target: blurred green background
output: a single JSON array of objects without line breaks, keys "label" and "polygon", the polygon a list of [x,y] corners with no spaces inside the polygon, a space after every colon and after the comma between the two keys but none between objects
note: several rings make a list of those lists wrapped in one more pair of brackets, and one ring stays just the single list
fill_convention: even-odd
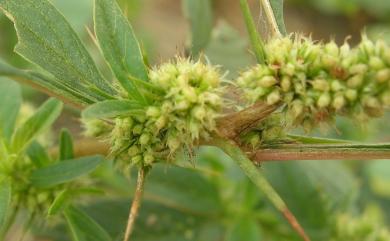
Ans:
[{"label": "blurred green background", "polygon": [[[135,231],[134,240],[151,241],[215,240],[238,241],[257,241],[262,240],[287,241],[299,239],[282,217],[244,176],[228,157],[215,148],[202,147],[191,162],[182,158],[177,167],[159,165],[153,170],[146,188],[145,201]],[[379,234],[390,225],[390,161],[297,161],[281,163],[265,163],[261,168],[292,210],[314,241],[380,241]],[[390,0],[285,0],[285,19],[288,31],[310,34],[317,40],[336,39],[340,44],[348,38],[352,44],[359,41],[361,32],[365,31],[371,38],[383,38],[390,41]],[[152,65],[168,60],[178,54],[184,54],[190,38],[190,25],[186,19],[181,1],[177,0],[120,0],[121,5],[132,22]],[[246,32],[237,0],[213,0],[212,4],[214,17],[211,38],[205,52],[211,63],[223,65],[233,78],[238,71],[254,63],[254,59],[250,52]],[[115,240],[120,240],[126,220],[134,181],[128,181],[114,172],[109,163],[94,174],[101,179],[100,187],[105,190],[105,195],[80,201],[80,205],[108,230]],[[337,127],[325,133],[316,133],[331,137],[366,142],[390,142],[390,114],[385,118],[362,125],[340,118],[337,122]],[[87,30],[92,28],[92,0],[51,0],[70,22],[102,68],[108,72]],[[12,23],[4,16],[0,14],[0,56],[16,66],[30,68],[27,62],[12,52],[17,39]],[[29,236],[29,240],[68,240],[60,219],[50,219],[36,225],[34,234]],[[69,128],[76,136],[80,136],[81,130],[77,111],[67,108],[56,126]],[[37,104],[47,97],[25,86],[24,93],[26,101]],[[260,31],[263,33],[261,13],[257,1],[253,0],[251,4]]]}]

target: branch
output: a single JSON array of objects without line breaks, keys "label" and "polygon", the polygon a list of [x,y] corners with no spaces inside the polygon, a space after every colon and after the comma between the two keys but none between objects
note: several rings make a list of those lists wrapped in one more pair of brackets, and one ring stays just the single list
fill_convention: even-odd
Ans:
[{"label": "branch", "polygon": [[390,145],[371,145],[351,144],[317,145],[299,145],[295,144],[293,145],[285,145],[273,148],[260,149],[251,151],[247,150],[246,153],[254,162],[258,163],[266,161],[278,161],[301,160],[369,160],[390,159]]},{"label": "branch", "polygon": [[135,189],[135,194],[133,200],[129,214],[129,216],[126,230],[125,234],[124,241],[129,241],[130,239],[131,234],[133,230],[135,221],[138,214],[139,210],[141,204],[145,181],[146,171],[145,167],[140,167],[138,174],[136,190]]},{"label": "branch", "polygon": [[[350,144],[346,145],[340,142],[340,144],[328,145],[324,145],[320,144],[316,145],[294,144],[288,145],[284,145],[253,150],[242,146],[241,148],[253,162],[257,163],[275,161],[309,160],[369,160],[390,159],[390,145],[372,145]],[[75,142],[74,151],[76,157],[86,156],[99,154],[104,155],[108,155],[110,147],[107,142],[102,142],[92,139],[84,139]],[[50,155],[54,157],[58,156],[58,147],[50,149]],[[216,145],[212,141],[204,144],[207,145]]]}]

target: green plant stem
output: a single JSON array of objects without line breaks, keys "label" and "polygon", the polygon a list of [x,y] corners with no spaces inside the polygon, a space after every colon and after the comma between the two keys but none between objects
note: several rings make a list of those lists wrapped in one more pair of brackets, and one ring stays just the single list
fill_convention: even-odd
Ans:
[{"label": "green plant stem", "polygon": [[250,39],[252,47],[258,63],[263,65],[266,61],[266,56],[264,48],[264,43],[256,29],[255,23],[254,23],[247,0],[240,0],[240,4],[242,13],[243,13],[246,26]]},{"label": "green plant stem", "polygon": [[268,181],[256,167],[251,160],[247,158],[240,148],[226,140],[219,139],[219,140],[215,142],[217,145],[219,147],[229,155],[240,167],[252,182],[265,194],[276,209],[281,212],[293,228],[300,236],[304,241],[310,241],[310,239],[307,235],[304,230],[295,217],[288,208],[286,204],[275,190]]},{"label": "green plant stem", "polygon": [[279,29],[274,13],[272,7],[270,3],[270,0],[259,0],[261,5],[263,8],[267,18],[269,24],[272,32],[273,36],[278,37],[282,37],[281,31]]},{"label": "green plant stem", "polygon": [[141,205],[144,188],[145,179],[146,175],[146,168],[144,167],[140,167],[138,174],[136,188],[134,196],[130,210],[126,229],[125,234],[124,241],[129,241],[134,227],[135,221],[139,211],[139,209]]},{"label": "green plant stem", "polygon": [[386,159],[390,159],[390,144],[374,144],[372,145],[354,144],[287,144],[286,145],[264,146],[260,149],[254,150],[247,150],[248,154],[254,162],[258,163],[266,161],[278,161],[301,160],[365,160]]}]

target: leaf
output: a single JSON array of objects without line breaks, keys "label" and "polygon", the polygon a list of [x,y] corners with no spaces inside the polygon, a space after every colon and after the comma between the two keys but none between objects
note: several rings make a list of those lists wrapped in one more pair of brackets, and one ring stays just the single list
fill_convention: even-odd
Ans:
[{"label": "leaf", "polygon": [[92,156],[88,157],[85,157],[69,160],[62,162],[57,163],[46,167],[35,170],[31,175],[30,180],[34,186],[41,188],[45,188],[68,182],[87,174],[94,170],[102,161],[104,159],[100,156]]},{"label": "leaf", "polygon": [[34,88],[39,88],[48,93],[54,94],[66,98],[70,102],[76,104],[80,104],[93,103],[94,101],[87,96],[83,96],[83,92],[78,89],[72,89],[60,82],[52,76],[38,72],[34,71],[29,71],[18,69],[8,64],[0,58],[0,74],[8,77],[24,84],[28,84]]},{"label": "leaf", "polygon": [[60,13],[46,0],[0,0],[0,7],[10,19],[14,22],[19,41],[14,50],[28,60],[36,64],[47,71],[52,74],[55,78],[49,79],[51,85],[55,87],[60,86],[62,90],[68,88],[73,92],[84,95],[91,102],[107,99],[107,93],[113,93],[113,90],[102,76],[95,65],[91,57],[70,25]]},{"label": "leaf", "polygon": [[241,11],[242,11],[246,25],[246,27],[250,37],[252,47],[258,63],[261,64],[265,63],[266,56],[264,48],[264,44],[256,28],[247,0],[240,0]]},{"label": "leaf", "polygon": [[10,209],[11,201],[11,186],[9,182],[6,181],[8,180],[0,180],[0,232],[1,234],[3,230],[2,230],[5,224],[8,217],[8,213]]},{"label": "leaf", "polygon": [[43,167],[49,164],[50,163],[50,159],[46,151],[37,141],[33,141],[29,146],[27,149],[27,154],[30,158],[33,163],[34,163],[36,167]]},{"label": "leaf", "polygon": [[145,200],[148,200],[164,204],[164,205],[181,210],[202,214],[217,215],[221,212],[221,204],[216,187],[195,171],[183,168],[173,167],[166,168],[166,165],[155,165],[148,175],[144,193]]},{"label": "leaf", "polygon": [[84,212],[76,208],[72,207],[68,207],[65,211],[64,214],[73,237],[73,240],[78,241],[110,241],[112,240],[108,233],[96,222]]},{"label": "leaf", "polygon": [[46,130],[51,126],[61,113],[63,104],[59,101],[53,98],[48,99],[36,112],[33,116],[28,119],[24,124],[17,129],[12,138],[12,151],[17,152],[23,150],[30,142],[40,134]]},{"label": "leaf", "polygon": [[72,137],[70,133],[67,129],[62,129],[61,131],[60,138],[59,153],[60,151],[59,160],[67,160],[72,159],[74,158],[73,147],[73,142]]},{"label": "leaf", "polygon": [[22,102],[21,90],[20,86],[16,83],[8,79],[0,78],[0,135],[4,137],[8,142],[11,137],[14,129],[15,122]]},{"label": "leaf", "polygon": [[[198,215],[195,213],[178,210],[152,201],[144,200],[139,215],[135,224],[132,240],[137,241],[181,241],[185,240],[192,241],[208,241],[223,240],[223,233],[222,220],[215,217],[211,214],[206,214]],[[86,207],[85,211],[105,228],[115,240],[119,240],[123,239],[123,227],[125,227],[128,216],[129,206],[130,200],[119,200],[108,199],[101,200]]]},{"label": "leaf", "polygon": [[129,94],[133,99],[143,103],[147,103],[146,99],[141,93],[135,83],[128,78],[128,74],[140,80],[148,81],[148,74],[147,67],[145,66],[143,54],[137,39],[131,26],[127,19],[123,14],[116,0],[95,0],[94,13],[95,30],[97,39],[104,56],[121,85]]},{"label": "leaf", "polygon": [[255,220],[245,217],[247,218],[239,218],[234,225],[226,240],[229,241],[259,241],[264,239],[262,239],[261,230],[259,224],[257,224]]},{"label": "leaf", "polygon": [[191,34],[192,56],[196,57],[206,48],[210,40],[214,22],[212,4],[211,0],[183,0],[183,4],[184,10],[186,16],[189,20],[191,27]]},{"label": "leaf", "polygon": [[68,189],[65,189],[67,190],[63,190],[60,194],[58,194],[50,206],[48,210],[48,216],[52,216],[57,214],[59,213],[67,207],[67,203],[70,197],[70,194]]},{"label": "leaf", "polygon": [[85,109],[82,113],[82,117],[86,119],[103,118],[112,118],[120,116],[141,115],[145,113],[145,110],[143,105],[135,101],[131,100],[109,100],[101,102],[92,105]]},{"label": "leaf", "polygon": [[255,184],[258,189],[262,191],[271,203],[280,213],[284,215],[289,222],[292,228],[301,236],[303,240],[309,240],[307,235],[294,215],[289,210],[284,200],[273,187],[267,179],[246,156],[240,148],[233,144],[225,140],[217,139],[214,143],[219,147],[234,160],[250,180]]},{"label": "leaf", "polygon": [[291,210],[297,217],[314,240],[328,240],[331,231],[329,228],[333,221],[332,216],[333,213],[347,211],[354,203],[357,193],[357,182],[346,167],[335,161],[290,161],[281,163],[265,163],[263,167],[268,178],[274,187],[289,206]]},{"label": "leaf", "polygon": [[284,4],[284,0],[269,0],[275,17],[279,30],[280,31],[282,35],[287,35],[287,33],[284,21],[284,13],[283,8]]},{"label": "leaf", "polygon": [[247,50],[248,42],[246,39],[241,37],[240,33],[225,22],[221,22],[213,31],[211,40],[205,52],[208,58],[212,64],[216,65],[220,65],[224,71],[228,71],[229,75],[229,78],[236,78],[240,70],[255,63],[254,62],[252,57]]}]

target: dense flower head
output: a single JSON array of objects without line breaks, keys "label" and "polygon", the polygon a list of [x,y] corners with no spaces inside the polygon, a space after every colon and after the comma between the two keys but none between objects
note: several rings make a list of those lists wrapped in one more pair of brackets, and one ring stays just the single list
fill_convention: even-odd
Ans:
[{"label": "dense flower head", "polygon": [[298,36],[294,38],[288,37],[271,40],[266,46],[267,64],[256,66],[242,73],[237,82],[244,92],[249,104],[259,101],[263,101],[269,104],[281,103],[287,121],[293,126],[302,125],[308,130],[320,123],[332,120],[336,114],[340,114],[356,118],[361,120],[382,115],[383,109],[390,106],[390,47],[381,40],[374,42],[363,36],[361,43],[352,49],[347,42],[340,46],[332,41],[328,43],[316,43],[308,38]]},{"label": "dense flower head", "polygon": [[[179,58],[174,62],[166,63],[149,71],[149,82],[158,92],[151,104],[146,107],[143,114],[115,118],[113,127],[110,136],[113,156],[119,157],[117,163],[125,168],[135,164],[148,166],[157,161],[172,161],[175,153],[182,148],[189,149],[200,140],[208,139],[216,127],[216,120],[222,107],[221,88],[221,77],[217,68],[200,62],[195,62],[185,59]],[[89,128],[90,133],[105,133],[107,129],[104,123],[95,120]]]}]

